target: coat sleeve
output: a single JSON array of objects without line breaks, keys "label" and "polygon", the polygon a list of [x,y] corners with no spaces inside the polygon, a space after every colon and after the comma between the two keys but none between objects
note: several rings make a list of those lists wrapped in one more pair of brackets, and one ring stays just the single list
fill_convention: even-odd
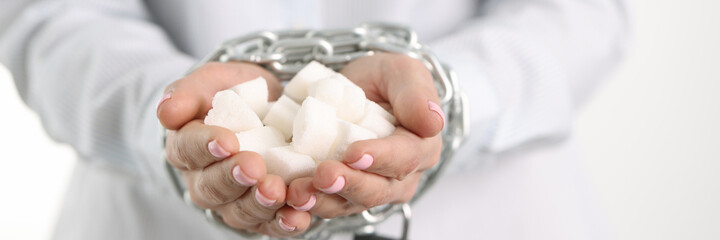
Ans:
[{"label": "coat sleeve", "polygon": [[601,81],[617,66],[624,54],[629,37],[629,18],[625,3],[621,0],[598,0],[576,1],[550,0],[493,0],[482,3],[477,18],[447,36],[429,44],[442,60],[447,62],[456,70],[462,88],[469,97],[471,121],[471,136],[456,156],[454,166],[467,168],[468,164],[478,164],[484,156],[491,158],[494,154],[510,151],[526,145],[544,141],[561,139],[569,134],[573,115]]},{"label": "coat sleeve", "polygon": [[163,169],[161,127],[155,115],[155,107],[165,86],[180,77],[192,65],[195,60],[177,50],[162,30],[150,20],[142,1],[134,0],[116,1],[13,1],[0,8],[0,15],[14,15],[14,19],[6,19],[0,26],[0,61],[10,69],[19,92],[25,103],[37,113],[51,138],[72,145],[82,160],[140,174],[169,188],[169,181]]}]

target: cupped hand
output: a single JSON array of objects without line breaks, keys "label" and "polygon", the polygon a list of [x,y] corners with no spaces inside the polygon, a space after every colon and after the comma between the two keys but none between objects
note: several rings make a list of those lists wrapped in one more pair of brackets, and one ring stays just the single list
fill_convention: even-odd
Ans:
[{"label": "cupped hand", "polygon": [[285,206],[287,188],[283,180],[278,176],[266,174],[266,167],[261,156],[253,152],[238,152],[238,142],[233,132],[225,128],[205,125],[202,120],[210,109],[213,96],[217,92],[261,76],[267,80],[271,99],[278,99],[282,88],[275,76],[258,66],[244,63],[221,63],[213,62],[202,66],[187,76],[170,84],[166,89],[163,97],[158,105],[157,115],[160,121],[169,131],[166,143],[166,150],[168,162],[183,174],[191,197],[196,205],[216,211],[227,225],[235,228],[277,237],[289,237],[298,235],[307,230],[311,220],[310,214]]},{"label": "cupped hand", "polygon": [[297,210],[306,211],[324,218],[332,218],[360,212],[369,208],[389,203],[401,203],[409,201],[414,195],[420,179],[424,171],[434,166],[439,160],[442,144],[440,133],[445,123],[444,113],[438,105],[439,99],[430,73],[420,61],[405,56],[393,54],[378,54],[356,60],[347,65],[341,72],[363,89],[369,99],[376,102],[393,113],[400,124],[392,135],[385,138],[359,141],[350,145],[342,159],[324,161],[318,166],[314,176],[294,180],[288,188],[287,203]]}]

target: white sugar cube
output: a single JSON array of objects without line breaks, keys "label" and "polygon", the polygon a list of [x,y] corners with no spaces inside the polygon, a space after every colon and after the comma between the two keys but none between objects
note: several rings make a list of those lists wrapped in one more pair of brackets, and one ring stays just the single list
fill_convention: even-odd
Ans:
[{"label": "white sugar cube", "polygon": [[267,114],[272,107],[275,102],[268,102],[264,107],[257,112],[256,112],[258,116],[260,119],[264,119]]},{"label": "white sugar cube", "polygon": [[280,131],[283,135],[285,140],[289,140],[291,138],[293,131],[293,121],[297,113],[301,106],[283,94],[272,106],[262,121],[265,125],[274,127]]},{"label": "white sugar cube", "polygon": [[322,161],[326,159],[337,135],[336,112],[334,107],[312,97],[307,97],[298,111],[293,123],[293,128],[292,145],[296,151],[309,155],[316,161]]},{"label": "white sugar cube", "polygon": [[379,138],[382,138],[390,135],[395,130],[395,126],[388,121],[379,114],[371,111],[368,111],[357,123],[358,126],[362,127],[371,131],[377,134]]},{"label": "white sugar cube", "polygon": [[338,134],[329,154],[327,159],[338,160],[342,160],[344,152],[346,151],[349,145],[356,141],[379,138],[377,134],[369,130],[347,121],[342,120],[338,120]]},{"label": "white sugar cube", "polygon": [[333,78],[326,78],[317,81],[308,87],[308,95],[313,97],[328,104],[335,106],[341,102],[342,102],[344,89],[347,84],[337,81]]},{"label": "white sugar cube", "polygon": [[334,71],[315,61],[312,61],[299,71],[287,84],[284,89],[284,93],[296,102],[301,103],[308,95],[307,88],[314,82],[318,80],[332,76],[338,73]]},{"label": "white sugar cube", "polygon": [[341,83],[346,85],[357,86],[356,84],[343,75],[339,73],[337,73],[322,79],[321,80],[329,78],[335,79],[335,80],[340,82]]},{"label": "white sugar cube", "polygon": [[238,94],[250,107],[258,116],[264,115],[267,110],[266,108],[268,103],[268,88],[266,80],[261,77],[256,78],[256,79],[239,84],[231,88],[234,92]]},{"label": "white sugar cube", "polygon": [[396,118],[390,113],[378,104],[370,100],[366,100],[365,107],[365,112],[373,112],[378,114],[382,117],[384,118],[393,125],[397,125],[398,123]]},{"label": "white sugar cube", "polygon": [[337,113],[337,117],[343,120],[354,122],[358,121],[364,114],[366,101],[366,97],[364,92],[362,89],[340,74],[337,74],[332,77],[320,80],[312,84],[308,89],[308,95],[336,107]]},{"label": "white sugar cube", "polygon": [[267,167],[268,174],[271,174],[279,176],[288,184],[293,180],[297,178],[312,176],[316,166],[314,161],[310,156],[296,152],[291,146],[285,146],[283,147],[276,147],[268,150],[264,159]]},{"label": "white sugar cube", "polygon": [[258,117],[239,95],[230,90],[225,90],[216,93],[212,101],[212,108],[208,113],[204,120],[204,124],[223,127],[235,132],[239,132],[263,126],[262,123]]},{"label": "white sugar cube", "polygon": [[239,151],[253,151],[258,153],[264,157],[267,150],[271,148],[289,145],[285,141],[283,135],[279,131],[272,127],[268,126],[262,126],[264,127],[255,128],[247,131],[236,133],[237,138],[239,143]]}]

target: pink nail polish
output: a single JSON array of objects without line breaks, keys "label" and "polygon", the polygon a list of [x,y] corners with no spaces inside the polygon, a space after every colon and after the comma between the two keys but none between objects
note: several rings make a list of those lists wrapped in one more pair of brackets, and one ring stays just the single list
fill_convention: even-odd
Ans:
[{"label": "pink nail polish", "polygon": [[256,184],[257,180],[251,178],[246,175],[240,168],[240,166],[235,166],[232,170],[232,174],[234,179],[240,184],[246,186],[252,186]]},{"label": "pink nail polish", "polygon": [[316,197],[313,195],[311,195],[308,201],[303,205],[298,207],[290,205],[293,207],[293,208],[299,211],[308,211],[313,208],[316,202]]},{"label": "pink nail polish", "polygon": [[259,189],[256,189],[255,193],[255,197],[258,202],[259,203],[264,206],[268,207],[273,205],[276,201],[277,200],[272,200],[265,196],[260,192],[259,193]]},{"label": "pink nail polish", "polygon": [[362,170],[366,169],[371,166],[374,161],[374,159],[371,155],[367,154],[363,154],[361,158],[357,161],[353,163],[349,164],[349,166],[353,168],[358,170]]},{"label": "pink nail polish", "polygon": [[223,149],[217,142],[217,140],[212,140],[208,145],[208,149],[211,154],[215,157],[221,159],[223,159],[231,155],[230,154],[230,153]]},{"label": "pink nail polish", "polygon": [[162,97],[158,103],[157,108],[159,108],[161,104],[165,102],[169,99],[171,98],[172,92],[172,91],[165,93]]},{"label": "pink nail polish", "polygon": [[342,176],[338,176],[334,182],[330,187],[322,189],[318,189],[328,194],[333,194],[339,192],[344,186],[346,181],[344,177]]},{"label": "pink nail polish", "polygon": [[446,121],[445,115],[443,111],[439,105],[431,101],[428,101],[428,105],[430,110],[433,111],[439,115],[442,121],[443,129]]},{"label": "pink nail polish", "polygon": [[279,221],[279,226],[284,230],[290,232],[294,231],[297,228],[294,226],[292,226],[284,222],[282,218],[280,218]]}]

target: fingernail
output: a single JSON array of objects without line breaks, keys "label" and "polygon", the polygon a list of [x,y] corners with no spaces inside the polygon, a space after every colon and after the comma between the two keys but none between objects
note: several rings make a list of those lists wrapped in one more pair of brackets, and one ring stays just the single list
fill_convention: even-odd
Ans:
[{"label": "fingernail", "polygon": [[353,168],[358,170],[362,170],[366,169],[371,166],[374,160],[374,159],[371,155],[367,154],[363,154],[361,158],[357,161],[353,163],[349,164],[349,166]]},{"label": "fingernail", "polygon": [[212,140],[208,145],[208,149],[211,154],[215,157],[218,158],[223,159],[231,155],[230,154],[230,153],[223,149],[217,142],[217,140]]},{"label": "fingernail", "polygon": [[258,181],[249,177],[241,170],[240,166],[235,166],[232,170],[232,174],[234,179],[240,184],[246,186],[251,186],[256,184],[257,182]]},{"label": "fingernail", "polygon": [[290,232],[294,231],[297,228],[294,226],[292,226],[284,222],[282,218],[280,218],[279,221],[279,226],[284,230]]},{"label": "fingernail", "polygon": [[338,176],[334,182],[330,187],[322,189],[318,189],[328,194],[333,194],[339,192],[344,186],[346,181],[344,177],[342,176]]},{"label": "fingernail", "polygon": [[431,101],[428,101],[428,105],[430,110],[433,111],[439,115],[442,121],[442,123],[443,127],[444,127],[446,119],[443,111],[440,106],[435,103]]},{"label": "fingernail", "polygon": [[309,210],[315,205],[316,201],[316,197],[313,195],[311,195],[308,201],[303,205],[298,207],[291,205],[293,208],[299,211],[307,211]]},{"label": "fingernail", "polygon": [[165,102],[169,99],[171,98],[172,92],[172,91],[165,93],[162,97],[158,103],[157,108],[159,108],[161,104]]},{"label": "fingernail", "polygon": [[272,200],[262,194],[259,190],[260,189],[256,189],[255,193],[255,197],[258,202],[262,205],[268,207],[273,205],[276,201],[277,200]]}]

